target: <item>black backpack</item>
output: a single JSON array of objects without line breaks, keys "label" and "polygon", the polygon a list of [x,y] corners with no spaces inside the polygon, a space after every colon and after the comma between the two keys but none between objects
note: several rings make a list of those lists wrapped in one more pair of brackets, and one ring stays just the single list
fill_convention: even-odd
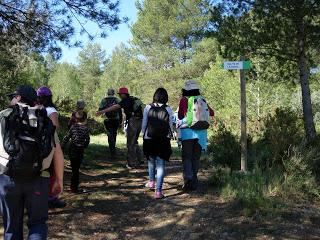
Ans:
[{"label": "black backpack", "polygon": [[154,105],[156,104],[150,104],[151,107],[148,114],[147,135],[148,137],[153,139],[158,138],[166,138],[171,131],[170,130],[169,118],[170,118],[168,111],[166,109],[166,105],[158,106]]},{"label": "black backpack", "polygon": [[[102,109],[106,109],[114,105],[118,104],[117,99],[114,97],[108,97],[104,99],[106,100],[105,101],[104,108]],[[111,112],[105,113],[105,115],[107,118],[112,120],[119,119],[119,111],[113,111]]]},{"label": "black backpack", "polygon": [[5,174],[6,174],[15,179],[24,180],[31,180],[39,176],[40,176],[44,160],[51,154],[54,146],[54,139],[55,127],[49,117],[47,117],[47,111],[43,108],[32,108],[28,106],[16,105],[12,107],[12,113],[6,118],[5,118],[3,139],[4,149],[9,154],[9,160]]}]

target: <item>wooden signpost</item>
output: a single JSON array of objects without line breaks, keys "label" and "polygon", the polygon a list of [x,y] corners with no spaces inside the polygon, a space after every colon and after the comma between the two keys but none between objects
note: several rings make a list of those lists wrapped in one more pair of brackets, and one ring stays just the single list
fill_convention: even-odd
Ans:
[{"label": "wooden signpost", "polygon": [[245,71],[250,69],[252,65],[250,61],[234,61],[230,62],[224,62],[223,67],[226,70],[240,70],[240,79],[241,101],[241,171],[246,172],[247,170],[247,161],[248,157],[247,146],[247,123],[246,102],[246,88]]}]

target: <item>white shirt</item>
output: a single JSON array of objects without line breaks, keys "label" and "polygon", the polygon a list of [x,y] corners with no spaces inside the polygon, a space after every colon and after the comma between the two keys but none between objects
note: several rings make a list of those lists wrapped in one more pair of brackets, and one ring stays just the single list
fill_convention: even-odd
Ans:
[{"label": "white shirt", "polygon": [[[147,135],[148,115],[151,108],[151,105],[149,104],[145,107],[143,115],[142,128],[142,132],[145,140],[146,139],[152,139],[147,136]],[[173,112],[171,108],[172,107],[166,106],[166,109],[169,115],[169,124],[171,132],[169,133],[167,137],[170,138],[172,137],[173,127]],[[161,107],[164,104],[156,104],[156,105]]]},{"label": "white shirt", "polygon": [[51,114],[56,113],[57,113],[57,110],[53,107],[46,107],[47,115],[49,118]]}]

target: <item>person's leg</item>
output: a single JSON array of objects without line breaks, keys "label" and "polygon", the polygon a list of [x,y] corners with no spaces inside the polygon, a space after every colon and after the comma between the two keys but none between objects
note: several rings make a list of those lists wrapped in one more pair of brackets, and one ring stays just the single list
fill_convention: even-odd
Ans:
[{"label": "person's leg", "polygon": [[156,192],[161,193],[162,193],[162,188],[164,180],[165,174],[165,160],[164,160],[159,157],[157,157],[156,160],[157,179],[156,190]]},{"label": "person's leg", "polygon": [[28,240],[42,240],[47,239],[48,229],[46,221],[48,220],[48,204],[47,200],[48,196],[48,192],[49,178],[40,177],[24,187],[24,191],[25,199],[25,205],[27,210],[28,218],[28,225],[29,231]]},{"label": "person's leg", "polygon": [[149,179],[150,181],[154,181],[156,180],[155,176],[156,178],[156,162],[155,158],[151,157],[150,157],[148,161],[148,167],[149,175]]},{"label": "person's leg", "polygon": [[119,123],[117,120],[112,122],[112,127],[110,129],[110,137],[109,146],[111,155],[114,156],[116,153],[116,146],[117,132],[119,127]]},{"label": "person's leg", "polygon": [[[7,240],[23,239],[23,220],[24,208],[23,193],[21,185],[12,180],[8,176],[4,175],[0,175],[0,215],[2,215],[3,221],[4,235],[4,239]],[[46,202],[48,200],[46,197]]]},{"label": "person's leg", "polygon": [[193,147],[194,141],[192,140],[185,140],[183,141],[182,142],[182,153],[183,169],[183,173],[184,181],[185,185],[189,185],[193,178],[192,164],[193,156]]},{"label": "person's leg", "polygon": [[82,148],[78,148],[74,150],[76,151],[76,152],[71,160],[72,171],[71,184],[71,189],[73,192],[77,192],[79,188],[80,171],[80,167],[82,163],[84,150]]},{"label": "person's leg", "polygon": [[139,165],[143,162],[143,154],[141,148],[140,148],[138,140],[141,132],[142,126],[142,120],[138,118],[135,118],[135,123],[134,123],[136,131],[135,132],[135,148],[136,156],[136,160]]},{"label": "person's leg", "polygon": [[133,117],[131,118],[130,118],[128,122],[127,135],[127,141],[128,157],[127,155],[128,165],[132,167],[133,167],[137,165],[136,156],[136,131]]},{"label": "person's leg", "polygon": [[197,139],[194,140],[193,152],[192,169],[193,175],[192,182],[192,186],[193,190],[196,190],[198,186],[198,173],[200,164],[200,160],[202,151],[201,145],[199,144]]},{"label": "person's leg", "polygon": [[112,128],[110,120],[105,120],[105,122],[104,122],[107,134],[109,148],[110,154],[112,154],[113,136]]}]

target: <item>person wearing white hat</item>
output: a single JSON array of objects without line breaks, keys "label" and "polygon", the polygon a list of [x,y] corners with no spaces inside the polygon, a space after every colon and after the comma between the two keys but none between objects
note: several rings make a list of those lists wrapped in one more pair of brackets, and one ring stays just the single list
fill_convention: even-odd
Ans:
[{"label": "person wearing white hat", "polygon": [[179,105],[178,118],[182,123],[180,127],[181,132],[182,148],[183,171],[184,183],[182,190],[186,192],[196,190],[198,186],[198,179],[197,175],[199,169],[201,153],[207,149],[207,129],[209,126],[209,115],[214,117],[214,112],[208,105],[205,99],[201,95],[199,86],[195,80],[187,80],[182,90],[183,96],[180,101]]}]

